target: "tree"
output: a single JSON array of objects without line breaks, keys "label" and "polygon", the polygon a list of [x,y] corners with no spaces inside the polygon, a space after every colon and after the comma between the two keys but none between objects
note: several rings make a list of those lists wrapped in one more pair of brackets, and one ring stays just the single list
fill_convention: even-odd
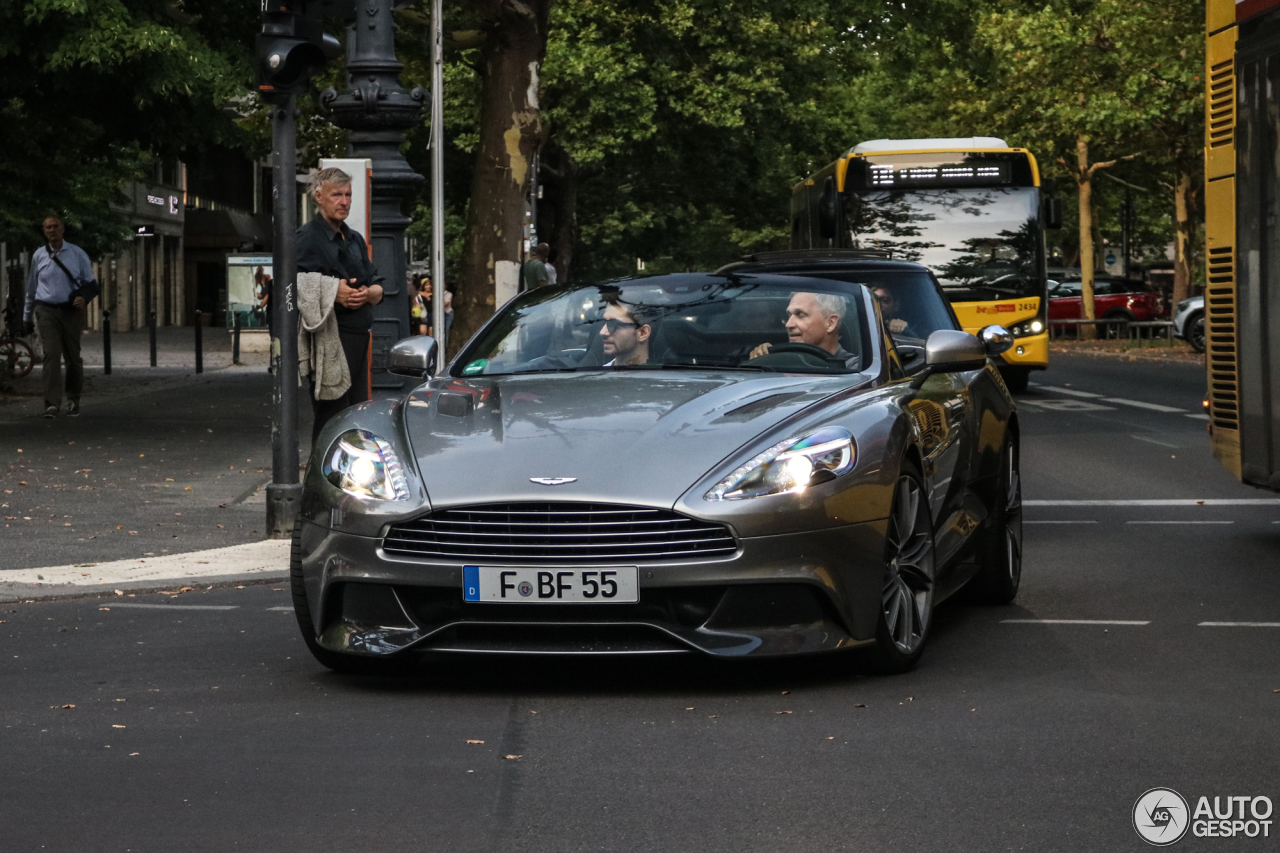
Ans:
[{"label": "tree", "polygon": [[123,224],[108,209],[123,182],[135,177],[155,158],[177,158],[188,148],[212,143],[251,144],[224,109],[246,91],[251,75],[252,36],[257,26],[257,4],[249,0],[29,0],[0,7],[0,71],[7,86],[0,108],[0,176],[6,191],[0,202],[0,239],[31,246],[39,239],[38,223],[47,210],[61,211],[79,243],[94,255],[114,248],[124,236]]},{"label": "tree", "polygon": [[[1034,11],[1019,9],[989,13],[978,25],[975,39],[991,56],[987,72],[968,76],[953,110],[968,121],[1005,128],[1016,142],[1047,152],[1072,176],[1078,188],[1079,234],[1085,317],[1094,320],[1093,283],[1096,266],[1094,180],[1102,171],[1139,156],[1176,165],[1179,207],[1183,207],[1190,184],[1191,155],[1200,146],[1196,118],[1199,18],[1193,0],[1129,3],[1117,0],[1052,3]],[[1183,293],[1189,279],[1186,240],[1180,239]],[[1179,234],[1189,233],[1189,217],[1180,218]]]}]

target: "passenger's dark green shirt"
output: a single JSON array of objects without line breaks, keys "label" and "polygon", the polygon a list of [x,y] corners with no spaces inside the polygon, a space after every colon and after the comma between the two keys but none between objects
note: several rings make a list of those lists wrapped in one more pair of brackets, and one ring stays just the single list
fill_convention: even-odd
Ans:
[{"label": "passenger's dark green shirt", "polygon": [[[364,239],[342,222],[340,229],[334,229],[323,216],[318,215],[296,231],[297,266],[299,272],[315,272],[342,279],[355,280],[355,286],[382,285],[384,281],[368,257]],[[340,331],[367,332],[372,328],[372,306],[366,304],[355,310],[335,304],[335,314]]]}]

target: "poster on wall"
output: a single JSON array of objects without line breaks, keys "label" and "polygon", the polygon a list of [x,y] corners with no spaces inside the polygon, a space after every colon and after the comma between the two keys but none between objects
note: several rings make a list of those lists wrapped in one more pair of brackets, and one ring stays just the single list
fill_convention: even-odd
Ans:
[{"label": "poster on wall", "polygon": [[239,316],[241,329],[266,329],[269,325],[269,303],[273,280],[271,255],[231,254],[227,256],[227,328],[233,328]]}]

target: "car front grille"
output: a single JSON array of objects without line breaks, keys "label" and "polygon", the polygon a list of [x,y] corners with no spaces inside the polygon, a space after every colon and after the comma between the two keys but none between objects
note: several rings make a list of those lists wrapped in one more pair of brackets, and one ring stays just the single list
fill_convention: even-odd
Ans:
[{"label": "car front grille", "polygon": [[474,563],[493,561],[539,564],[592,564],[604,562],[645,562],[720,557],[734,554],[738,548],[731,532],[723,525],[690,518],[667,510],[604,504],[563,502],[494,504],[441,510],[415,520],[392,526],[382,545],[386,554]]}]

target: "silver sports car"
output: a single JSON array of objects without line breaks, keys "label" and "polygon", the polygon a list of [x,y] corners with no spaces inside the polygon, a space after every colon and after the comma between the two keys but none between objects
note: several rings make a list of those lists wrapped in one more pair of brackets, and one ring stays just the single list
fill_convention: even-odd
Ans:
[{"label": "silver sports car", "polygon": [[793,655],[864,647],[879,672],[901,672],[915,665],[928,638],[934,606],[966,585],[980,600],[1003,603],[1013,600],[1020,580],[1022,529],[1017,415],[990,357],[1008,347],[1013,337],[996,325],[976,337],[962,331],[927,268],[909,263],[875,262],[843,281],[765,274],[693,273],[533,290],[505,305],[437,377],[435,342],[425,336],[402,341],[391,351],[390,369],[424,380],[400,399],[362,403],[327,424],[309,462],[291,562],[293,598],[302,635],[319,662],[339,670],[378,669],[424,653],[640,654],[693,652],[722,657]]}]

